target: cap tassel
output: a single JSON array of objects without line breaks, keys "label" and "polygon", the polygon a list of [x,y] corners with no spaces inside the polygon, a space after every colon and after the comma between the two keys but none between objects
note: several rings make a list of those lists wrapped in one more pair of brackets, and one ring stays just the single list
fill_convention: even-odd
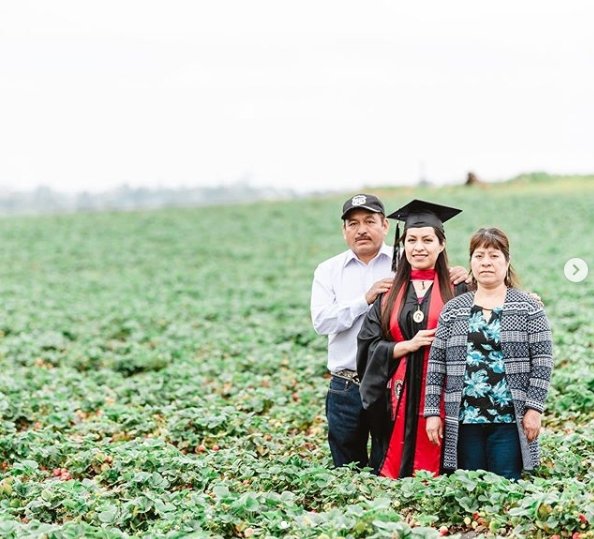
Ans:
[{"label": "cap tassel", "polygon": [[400,237],[400,233],[399,222],[396,226],[395,238],[393,248],[392,271],[395,273],[398,267],[398,261],[400,252],[399,245]]}]

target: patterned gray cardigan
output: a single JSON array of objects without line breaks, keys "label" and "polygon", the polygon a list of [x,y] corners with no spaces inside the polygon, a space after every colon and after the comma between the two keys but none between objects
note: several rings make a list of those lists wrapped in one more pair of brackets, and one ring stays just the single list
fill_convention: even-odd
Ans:
[{"label": "patterned gray cardigan", "polygon": [[[521,425],[525,409],[531,408],[543,413],[552,369],[552,341],[549,323],[541,306],[528,293],[510,287],[507,291],[501,316],[501,345],[504,356],[506,378],[512,395],[522,454],[524,470],[530,470],[539,464],[539,452],[538,441],[528,442]],[[441,396],[445,385],[445,416],[443,465],[445,470],[457,469],[457,453],[459,416],[466,364],[468,323],[475,292],[468,292],[451,300],[445,305],[440,317],[435,338],[430,351],[424,413],[425,417],[440,415]]]}]

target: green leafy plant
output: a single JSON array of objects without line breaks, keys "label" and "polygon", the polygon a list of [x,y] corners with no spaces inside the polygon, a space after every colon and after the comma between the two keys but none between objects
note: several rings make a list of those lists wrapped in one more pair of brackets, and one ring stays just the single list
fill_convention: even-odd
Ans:
[{"label": "green leafy plant", "polygon": [[466,265],[468,236],[481,225],[499,225],[511,235],[514,261],[525,287],[540,294],[553,325],[556,363],[544,424],[541,468],[516,483],[484,472],[462,472],[436,478],[423,474],[396,482],[350,468],[332,469],[325,436],[324,399],[328,381],[325,372],[326,341],[312,331],[308,308],[312,272],[318,262],[344,249],[338,217],[342,197],[181,210],[8,218],[0,221],[3,248],[0,254],[0,537],[96,538],[153,537],[423,538],[470,533],[488,537],[594,537],[594,324],[594,286],[591,277],[576,285],[563,278],[563,264],[571,257],[588,258],[593,251],[592,178],[556,179],[540,175],[476,191],[462,188],[377,190],[390,208],[416,196],[468,209],[448,227],[448,249],[452,263]]}]

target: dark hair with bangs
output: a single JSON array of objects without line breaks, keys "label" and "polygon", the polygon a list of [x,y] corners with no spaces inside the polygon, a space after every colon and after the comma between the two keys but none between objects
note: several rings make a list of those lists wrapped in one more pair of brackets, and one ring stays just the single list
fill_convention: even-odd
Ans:
[{"label": "dark hair with bangs", "polygon": [[[508,264],[510,259],[509,239],[503,231],[494,227],[488,228],[481,228],[471,236],[469,248],[469,258],[471,258],[475,250],[479,248],[491,248],[496,249],[502,252]],[[519,288],[519,281],[513,268],[510,263],[505,278],[504,282],[507,287],[515,288]],[[475,284],[475,280],[473,275],[473,284]]]}]

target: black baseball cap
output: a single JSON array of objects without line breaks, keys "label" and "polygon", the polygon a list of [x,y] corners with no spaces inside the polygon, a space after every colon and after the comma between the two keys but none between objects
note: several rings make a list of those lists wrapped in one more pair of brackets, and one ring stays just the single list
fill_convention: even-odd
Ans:
[{"label": "black baseball cap", "polygon": [[372,212],[385,214],[384,204],[376,196],[368,194],[358,194],[347,200],[343,205],[342,214],[341,219],[345,219],[347,214],[352,210],[357,209],[364,209]]}]

